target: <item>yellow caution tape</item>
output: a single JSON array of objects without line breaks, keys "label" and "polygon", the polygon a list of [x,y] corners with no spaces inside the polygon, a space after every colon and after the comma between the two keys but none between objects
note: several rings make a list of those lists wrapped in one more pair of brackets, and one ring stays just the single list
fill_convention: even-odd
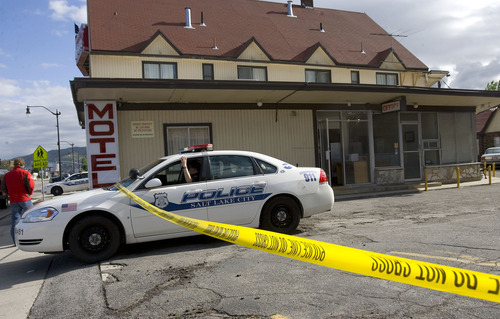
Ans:
[{"label": "yellow caution tape", "polygon": [[286,257],[341,270],[373,277],[456,294],[500,303],[500,276],[403,258],[346,247],[318,241],[262,230],[213,222],[185,217],[162,210],[141,199],[119,184],[115,184],[117,188],[148,211],[160,217],[176,224],[200,233],[232,243]]}]

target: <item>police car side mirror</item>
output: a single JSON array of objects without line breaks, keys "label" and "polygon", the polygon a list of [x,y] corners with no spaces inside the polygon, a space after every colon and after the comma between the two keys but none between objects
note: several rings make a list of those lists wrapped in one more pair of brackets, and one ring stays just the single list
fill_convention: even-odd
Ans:
[{"label": "police car side mirror", "polygon": [[145,184],[145,188],[150,189],[150,188],[154,188],[160,186],[162,186],[162,184],[161,180],[157,178],[154,178],[150,180]]}]

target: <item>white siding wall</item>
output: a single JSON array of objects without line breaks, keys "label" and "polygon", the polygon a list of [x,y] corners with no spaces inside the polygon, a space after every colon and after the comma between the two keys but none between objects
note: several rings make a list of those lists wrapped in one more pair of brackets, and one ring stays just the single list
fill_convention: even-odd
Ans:
[{"label": "white siding wall", "polygon": [[491,119],[490,123],[491,123],[488,127],[486,132],[484,133],[491,133],[500,132],[500,121],[498,120],[500,117],[498,112],[495,112],[494,118]]},{"label": "white siding wall", "polygon": [[[118,118],[121,176],[122,178],[128,175],[129,169],[133,167],[139,168],[155,159],[165,155],[164,124],[187,123],[211,123],[214,148],[219,150],[228,149],[256,151],[281,159],[295,165],[306,166],[315,166],[314,141],[313,110],[278,110],[278,122],[275,121],[275,110],[207,110],[179,111],[118,111]],[[154,121],[154,138],[131,138],[131,125],[131,121]]]},{"label": "white siding wall", "polygon": [[[90,55],[91,71],[91,77],[98,78],[142,78],[142,62],[147,61],[177,63],[178,75],[178,79],[202,79],[202,63],[212,63],[214,66],[214,74],[215,80],[237,80],[237,65],[247,65],[261,67],[267,67],[268,81],[280,81],[301,82],[305,82],[305,69],[330,69],[332,72],[332,81],[335,83],[351,83],[350,71],[355,69],[327,66],[268,63],[260,61],[227,61],[156,56],[121,56],[99,55]],[[380,69],[376,70],[359,70],[361,84],[376,84],[376,72],[398,73],[400,85],[407,86],[414,86],[413,72],[406,72],[394,70]],[[418,76],[416,86],[421,87],[426,87],[428,86],[423,76]]]}]

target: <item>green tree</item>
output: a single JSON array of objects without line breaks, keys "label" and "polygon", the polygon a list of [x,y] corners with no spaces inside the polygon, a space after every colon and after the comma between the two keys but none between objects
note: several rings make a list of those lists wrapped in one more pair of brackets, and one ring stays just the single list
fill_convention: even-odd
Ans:
[{"label": "green tree", "polygon": [[87,159],[86,157],[82,157],[81,160],[81,168],[83,171],[87,171],[88,170]]},{"label": "green tree", "polygon": [[499,91],[500,91],[500,81],[491,81],[491,82],[487,84],[486,89],[486,90]]}]

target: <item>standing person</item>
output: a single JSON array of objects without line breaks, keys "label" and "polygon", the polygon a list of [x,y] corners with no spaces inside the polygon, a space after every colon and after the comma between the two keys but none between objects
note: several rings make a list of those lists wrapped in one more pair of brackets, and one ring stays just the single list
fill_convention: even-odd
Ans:
[{"label": "standing person", "polygon": [[30,173],[24,169],[25,161],[21,158],[14,159],[14,168],[9,172],[5,174],[1,187],[3,193],[9,196],[11,211],[12,222],[11,225],[11,236],[14,243],[15,244],[14,228],[20,220],[22,215],[27,209],[33,205],[31,199],[35,184],[33,179]]}]

